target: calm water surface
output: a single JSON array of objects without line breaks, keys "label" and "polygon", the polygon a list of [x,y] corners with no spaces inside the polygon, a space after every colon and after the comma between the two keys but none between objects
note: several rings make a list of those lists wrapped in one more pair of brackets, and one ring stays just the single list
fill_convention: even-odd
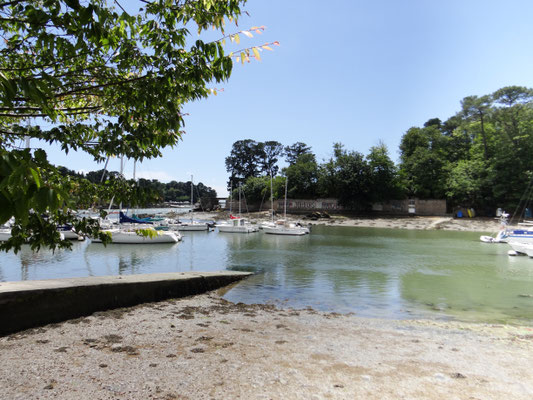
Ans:
[{"label": "calm water surface", "polygon": [[41,252],[33,253],[27,248],[18,254],[0,254],[0,281],[31,280],[52,278],[164,272],[235,270],[256,272],[254,276],[236,285],[224,294],[229,301],[251,303],[267,303],[300,308],[311,307],[327,311],[350,312],[369,317],[454,319],[474,321],[533,324],[533,259],[507,256],[508,245],[484,244],[479,242],[479,233],[314,226],[311,235],[300,237],[273,236],[259,233],[245,235],[213,232],[186,232],[183,242],[173,245],[111,245],[106,247],[88,242],[74,242],[72,251]]}]

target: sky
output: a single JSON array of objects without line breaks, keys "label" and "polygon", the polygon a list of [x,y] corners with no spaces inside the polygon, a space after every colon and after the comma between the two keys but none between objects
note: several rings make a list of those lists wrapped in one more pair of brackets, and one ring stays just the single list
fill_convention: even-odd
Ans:
[{"label": "sky", "polygon": [[[382,142],[386,144],[392,159],[398,161],[398,147],[403,134],[412,126],[421,126],[431,118],[447,119],[459,111],[461,99],[467,96],[489,94],[502,87],[512,85],[533,87],[533,2],[529,0],[449,0],[443,1],[421,0],[249,0],[244,9],[251,15],[241,17],[237,31],[255,26],[266,26],[264,33],[251,38],[241,35],[241,48],[279,40],[281,46],[261,53],[262,60],[234,66],[230,81],[212,86],[225,91],[207,99],[187,104],[183,139],[174,149],[164,149],[162,158],[147,160],[137,166],[137,176],[150,179],[186,181],[193,175],[195,183],[201,182],[217,190],[219,196],[227,196],[225,160],[235,141],[246,139],[261,141],[275,140],[287,146],[300,141],[310,146],[320,162],[331,157],[333,144],[340,141],[348,149],[367,154],[370,147]],[[51,149],[48,154],[51,162],[79,171],[89,171],[104,168],[85,155],[71,153],[66,156],[58,149]],[[134,164],[126,162],[125,175],[131,178]],[[137,0],[120,0],[127,7],[135,7]],[[110,170],[119,170],[119,160],[110,161]]]}]

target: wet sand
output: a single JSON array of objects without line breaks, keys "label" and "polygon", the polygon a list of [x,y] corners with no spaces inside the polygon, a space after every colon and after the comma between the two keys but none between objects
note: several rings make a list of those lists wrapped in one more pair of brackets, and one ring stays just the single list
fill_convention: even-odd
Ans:
[{"label": "wet sand", "polygon": [[0,338],[1,399],[358,399],[532,399],[533,393],[533,328],[418,320],[406,321],[366,319],[351,315],[319,313],[312,310],[282,310],[266,305],[231,304],[214,293],[106,312]]},{"label": "wet sand", "polygon": [[[339,226],[351,226],[402,229],[408,229],[429,230],[434,229],[464,231],[486,232],[490,233],[499,231],[500,225],[499,220],[492,218],[458,218],[437,216],[429,217],[424,216],[400,217],[358,217],[332,214],[329,218],[321,218],[314,221],[306,218],[302,215],[287,215],[289,220],[316,225]],[[229,218],[229,212],[195,212],[195,218],[206,220],[223,220]],[[268,212],[257,212],[242,215],[252,221],[267,220],[270,218]]]}]

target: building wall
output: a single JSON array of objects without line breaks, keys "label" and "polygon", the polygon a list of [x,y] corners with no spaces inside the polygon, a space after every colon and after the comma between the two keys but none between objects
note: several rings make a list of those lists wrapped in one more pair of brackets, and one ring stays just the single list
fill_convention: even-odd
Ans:
[{"label": "building wall", "polygon": [[[339,205],[337,199],[318,199],[314,200],[304,199],[287,199],[287,212],[306,212],[317,211],[338,212],[343,210],[343,207]],[[284,200],[274,200],[274,209],[279,212],[284,212]]]},{"label": "building wall", "polygon": [[424,199],[406,199],[404,200],[393,200],[383,203],[378,203],[373,205],[373,211],[386,214],[392,214],[405,215],[409,214],[409,207],[414,205],[415,215],[432,216],[446,215],[446,200],[434,199],[422,200]]},{"label": "building wall", "polygon": [[[403,200],[394,200],[387,202],[374,204],[372,208],[373,213],[379,214],[408,215],[410,206],[414,206],[415,211],[415,215],[433,216],[446,215],[446,200],[437,200],[405,199]],[[348,211],[338,204],[338,200],[330,198],[313,200],[305,199],[287,199],[287,213],[303,213],[317,211],[325,211],[329,213],[336,213]],[[279,200],[274,200],[274,210],[278,213],[284,212],[284,199]],[[249,205],[245,206],[244,201],[241,205],[242,212],[251,211],[259,211],[260,204]],[[265,211],[270,209],[270,201],[265,201],[262,205],[261,210]],[[238,201],[234,201],[232,207],[233,213],[238,213]],[[230,202],[228,201],[225,210],[229,210],[229,206]]]}]

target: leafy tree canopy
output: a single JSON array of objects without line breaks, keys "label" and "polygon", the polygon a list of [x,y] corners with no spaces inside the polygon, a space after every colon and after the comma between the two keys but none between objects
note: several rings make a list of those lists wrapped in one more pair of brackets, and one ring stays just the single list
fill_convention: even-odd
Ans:
[{"label": "leafy tree canopy", "polygon": [[[2,38],[0,64],[0,224],[13,217],[15,221],[14,238],[1,245],[1,249],[18,248],[26,240],[36,249],[43,245],[68,247],[68,242],[61,241],[54,228],[57,223],[73,222],[82,233],[97,234],[99,225],[90,221],[76,221],[69,210],[78,206],[77,201],[82,198],[102,197],[109,190],[135,197],[137,192],[127,185],[117,186],[119,181],[106,180],[101,186],[88,184],[73,176],[66,179],[48,161],[45,151],[19,147],[27,137],[59,146],[66,153],[75,150],[89,153],[97,163],[112,155],[121,155],[138,160],[160,156],[163,147],[176,145],[181,138],[184,122],[181,110],[185,103],[208,96],[212,91],[208,85],[228,79],[231,73],[233,54],[225,54],[223,44],[225,37],[238,42],[238,34],[225,35],[225,21],[237,22],[245,0],[175,0],[141,1],[137,13],[127,13],[116,0],[111,7],[105,0],[15,0],[0,2],[0,27]],[[220,32],[220,40],[204,41],[201,34],[212,27]],[[251,55],[250,48],[239,53],[246,59]],[[201,35],[194,41],[190,32]]]},{"label": "leafy tree canopy", "polygon": [[294,164],[296,162],[300,155],[305,154],[311,154],[311,147],[307,146],[304,142],[297,142],[292,145],[284,147],[285,161],[290,165]]},{"label": "leafy tree canopy", "polygon": [[258,177],[262,169],[260,163],[261,157],[263,153],[263,144],[250,139],[246,139],[244,140],[240,140],[234,143],[230,155],[225,160],[226,169],[230,174],[230,181],[227,183],[229,188],[238,186],[238,184],[243,182],[250,177]]}]

